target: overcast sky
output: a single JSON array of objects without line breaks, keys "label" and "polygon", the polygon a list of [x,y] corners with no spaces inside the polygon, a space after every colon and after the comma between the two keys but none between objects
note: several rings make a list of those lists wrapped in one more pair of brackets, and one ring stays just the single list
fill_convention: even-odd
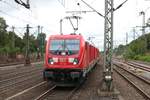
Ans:
[{"label": "overcast sky", "polygon": [[[83,3],[79,0],[30,0],[30,4],[31,8],[32,9],[28,10],[21,6],[15,3],[14,0],[1,0],[0,3],[0,16],[5,18],[8,25],[11,26],[20,27],[24,27],[29,23],[31,27],[35,27],[38,25],[44,26],[43,31],[47,34],[47,38],[48,37],[53,34],[59,34],[59,21],[66,16],[70,15],[72,14],[68,14],[64,13],[67,11],[71,11],[78,10],[76,11],[89,10],[87,11],[92,10],[89,8]],[[128,1],[123,7],[118,10],[114,12],[114,45],[125,44],[125,39],[127,31],[129,35],[129,42],[134,39],[133,38],[132,27],[139,26],[143,25],[142,24],[142,16],[139,15],[139,12],[143,10],[144,11],[146,12],[146,18],[147,20],[150,16],[150,8],[149,10],[150,5],[150,1],[148,0],[128,0]],[[93,12],[91,13],[87,13],[77,14],[82,17],[82,18],[79,23],[79,29],[77,33],[81,33],[85,38],[86,39],[90,36],[94,37],[93,42],[101,49],[99,50],[103,50],[104,25],[104,19],[97,14]],[[94,8],[101,13],[104,14],[104,0],[84,0],[88,3]],[[72,28],[69,22],[67,20],[63,22],[63,33],[67,34],[73,32]],[[125,0],[114,0],[114,7],[116,7]],[[15,31],[19,34],[20,34],[26,30],[22,29],[16,29]],[[31,29],[32,33],[34,32],[36,36],[37,28],[33,28],[34,29]],[[77,5],[77,3],[80,3],[80,6]],[[138,32],[139,36],[142,33]],[[23,0],[21,1],[25,1],[27,0]],[[137,31],[139,30],[138,28]]]}]

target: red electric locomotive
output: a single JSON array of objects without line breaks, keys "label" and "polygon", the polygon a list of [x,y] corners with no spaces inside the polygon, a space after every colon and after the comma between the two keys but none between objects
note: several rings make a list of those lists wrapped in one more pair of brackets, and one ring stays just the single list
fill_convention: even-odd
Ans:
[{"label": "red electric locomotive", "polygon": [[75,85],[81,82],[81,80],[85,79],[88,73],[94,66],[100,58],[100,54],[98,49],[91,45],[83,39],[82,35],[78,35],[72,34],[74,35],[69,34],[71,35],[53,35],[48,39],[46,47],[45,62],[45,67],[43,72],[43,76],[45,80],[50,80],[56,83],[56,85]]}]

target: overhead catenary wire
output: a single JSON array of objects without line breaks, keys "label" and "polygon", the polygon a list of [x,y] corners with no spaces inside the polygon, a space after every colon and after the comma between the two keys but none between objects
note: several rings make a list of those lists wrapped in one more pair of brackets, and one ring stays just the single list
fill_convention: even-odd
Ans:
[{"label": "overhead catenary wire", "polygon": [[30,9],[30,7],[29,0],[26,0],[26,3],[21,0],[14,0],[15,2],[23,6],[28,9]]},{"label": "overhead catenary wire", "polygon": [[[94,11],[92,12],[95,12],[102,17],[105,18],[105,16],[104,15],[100,13],[95,9],[83,0],[80,0],[90,8]],[[111,9],[114,11],[115,11],[122,7],[128,0],[125,0],[124,2],[119,5],[115,8]],[[79,3],[78,4],[79,6]]]},{"label": "overhead catenary wire", "polygon": [[[5,11],[0,10],[0,14],[1,13],[11,18],[13,18],[19,20],[24,23],[29,24],[36,25],[30,21],[28,21],[17,16],[12,15],[8,13]],[[16,7],[13,6],[11,6],[11,4],[3,0],[0,0],[0,2],[3,1],[1,2],[6,2],[4,3],[14,8]],[[52,32],[51,30],[43,28],[47,31]],[[18,31],[18,33],[22,36],[24,35],[19,33],[22,33]],[[19,28],[24,28],[22,27],[16,27]],[[33,35],[35,35],[34,32]],[[30,11],[29,9],[28,11]],[[17,9],[18,8],[16,8],[16,9]],[[36,19],[35,18],[35,20],[36,20]],[[43,25],[42,24],[42,26],[43,26]]]},{"label": "overhead catenary wire", "polygon": [[[22,19],[19,17],[12,15],[9,14],[4,11],[0,10],[0,14],[1,13],[8,16],[12,18],[14,18],[23,22],[34,25],[35,24],[31,22],[24,19]],[[21,26],[20,28],[22,28]],[[19,28],[19,27],[18,26],[18,28]]]},{"label": "overhead catenary wire", "polygon": [[[100,13],[87,3],[83,0],[80,0],[85,4],[95,12],[102,17],[106,17],[104,15]],[[78,5],[79,5],[79,4],[78,3]]]},{"label": "overhead catenary wire", "polygon": [[[15,30],[18,34],[19,32],[19,36],[23,37],[24,35],[24,33],[18,31],[20,30],[16,29]],[[24,29],[25,29],[25,28],[24,27]]]},{"label": "overhead catenary wire", "polygon": [[31,22],[20,18],[16,16],[11,15],[1,10],[0,9],[0,13],[2,13],[12,18],[14,18],[23,22],[29,23],[30,24],[34,24],[32,23]]},{"label": "overhead catenary wire", "polygon": [[113,8],[113,11],[115,11],[122,7],[128,0],[125,0],[124,2],[119,5],[115,8]]},{"label": "overhead catenary wire", "polygon": [[[15,32],[20,34],[17,34],[22,37],[24,36],[25,30],[26,27],[15,27]],[[32,31],[34,32],[30,32],[30,35],[35,35],[33,36],[37,37],[37,30]],[[38,27],[33,27],[32,26],[32,30],[34,28],[34,29]],[[22,29],[20,33],[19,29]],[[10,28],[11,28],[11,27],[10,26]]]},{"label": "overhead catenary wire", "polygon": [[[1,2],[7,5],[12,8],[16,9],[16,10],[20,11],[22,10],[17,7],[6,1],[2,0],[0,0]],[[36,19],[31,15],[28,16],[30,17],[37,21],[37,19]],[[32,10],[31,9],[27,10],[30,11],[32,14]],[[20,12],[23,14],[24,14],[24,12]],[[8,15],[8,14],[7,13],[7,15]],[[30,24],[31,24],[31,23],[30,22]],[[32,22],[32,24],[33,24],[33,23]]]},{"label": "overhead catenary wire", "polygon": [[6,1],[2,0],[0,0],[2,4],[3,3],[6,4],[13,8],[17,10],[21,10],[20,9],[14,6]]},{"label": "overhead catenary wire", "polygon": [[62,1],[58,0],[57,0],[64,8],[65,6],[65,0],[60,0]]}]

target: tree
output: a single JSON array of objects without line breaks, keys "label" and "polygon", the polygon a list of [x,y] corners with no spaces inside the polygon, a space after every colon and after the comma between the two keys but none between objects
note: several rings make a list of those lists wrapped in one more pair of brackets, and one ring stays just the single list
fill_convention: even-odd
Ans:
[{"label": "tree", "polygon": [[7,41],[7,34],[8,36],[6,29],[8,27],[5,20],[1,17],[0,18],[0,47],[2,47],[6,45]]},{"label": "tree", "polygon": [[23,53],[23,48],[25,47],[25,43],[24,43],[23,39],[22,39],[17,35],[15,35],[15,47],[17,47],[21,50],[18,51],[21,53]]},{"label": "tree", "polygon": [[29,37],[30,41],[29,45],[30,49],[31,54],[32,53],[37,51],[36,48],[37,50],[35,43],[36,45],[36,39],[34,35],[32,35]]},{"label": "tree", "polygon": [[120,55],[124,53],[126,46],[122,45],[119,45],[118,48],[115,48],[114,52],[116,55]]},{"label": "tree", "polygon": [[45,44],[46,40],[45,42],[46,36],[46,34],[44,33],[40,33],[40,35],[39,33],[37,37],[39,49],[41,53],[41,55],[42,57],[45,50]]}]

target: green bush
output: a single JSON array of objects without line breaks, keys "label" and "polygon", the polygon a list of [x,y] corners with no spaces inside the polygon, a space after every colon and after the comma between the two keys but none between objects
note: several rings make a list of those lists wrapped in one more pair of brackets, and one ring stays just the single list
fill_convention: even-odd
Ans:
[{"label": "green bush", "polygon": [[146,56],[142,55],[137,55],[133,58],[136,60],[140,60],[143,61],[150,62],[150,55],[144,55]]},{"label": "green bush", "polygon": [[123,52],[123,57],[127,59],[130,58],[128,59],[133,59],[136,54],[131,48],[127,48],[129,49],[125,50],[124,54]]}]

